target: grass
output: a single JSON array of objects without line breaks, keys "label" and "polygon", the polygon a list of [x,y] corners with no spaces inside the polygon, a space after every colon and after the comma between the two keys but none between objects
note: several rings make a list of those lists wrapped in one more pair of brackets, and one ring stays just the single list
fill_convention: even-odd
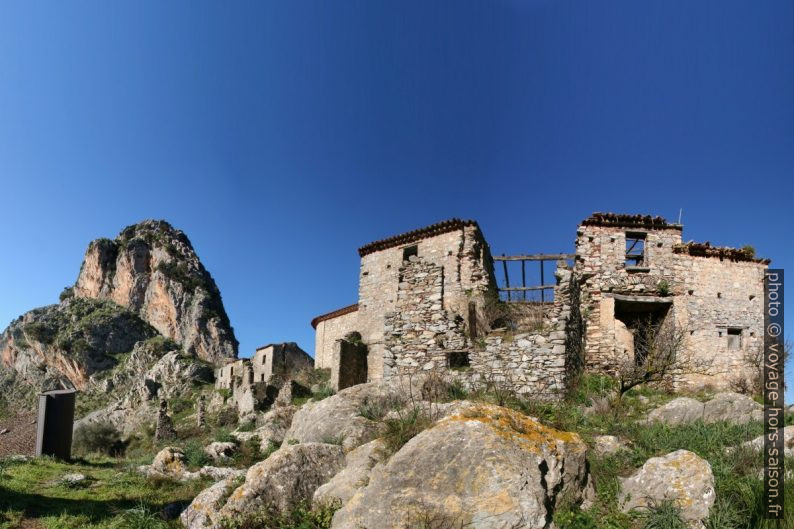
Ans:
[{"label": "grass", "polygon": [[[591,452],[588,456],[591,474],[596,488],[596,499],[593,507],[585,512],[572,505],[564,507],[555,512],[554,519],[558,529],[676,529],[683,526],[678,522],[677,505],[660,502],[644,513],[625,514],[620,511],[618,501],[621,478],[631,475],[649,459],[681,449],[692,451],[710,463],[715,480],[716,500],[706,524],[706,529],[763,529],[776,527],[773,522],[762,520],[763,483],[757,476],[762,464],[761,455],[747,450],[737,450],[727,453],[725,448],[737,446],[762,434],[762,425],[758,423],[739,425],[722,422],[706,424],[700,421],[676,426],[642,423],[646,410],[674,397],[645,387],[630,391],[620,404],[603,414],[593,416],[583,413],[582,407],[601,394],[602,383],[592,378],[584,381],[567,402],[550,403],[514,400],[507,404],[558,428],[579,433],[588,442],[597,434],[616,435],[630,442],[628,449],[610,456],[600,457]],[[786,519],[780,527],[794,527],[794,490],[788,487],[785,497]],[[785,462],[788,469],[794,466],[793,460]],[[642,403],[640,396],[647,398],[650,403]]]},{"label": "grass", "polygon": [[[0,529],[10,529],[21,526],[49,529],[118,529],[137,528],[156,529],[182,527],[178,520],[165,521],[160,514],[167,505],[174,503],[186,505],[209,483],[202,480],[183,483],[166,480],[153,481],[125,467],[125,461],[104,457],[93,457],[68,463],[48,458],[35,458],[28,462],[11,462],[6,465],[0,485]],[[70,487],[60,483],[60,477],[69,473],[83,473],[92,481],[84,487]]]},{"label": "grass", "polygon": [[408,410],[402,410],[398,413],[398,417],[384,420],[385,430],[382,438],[385,443],[387,452],[394,454],[411,439],[426,429],[432,424],[432,421],[420,408],[416,407]]},{"label": "grass", "polygon": [[271,507],[264,507],[258,511],[222,520],[220,524],[220,529],[330,529],[333,515],[340,505],[336,503],[321,506],[315,509],[311,509],[308,504],[303,503],[297,506],[291,511],[287,513],[282,513]]}]

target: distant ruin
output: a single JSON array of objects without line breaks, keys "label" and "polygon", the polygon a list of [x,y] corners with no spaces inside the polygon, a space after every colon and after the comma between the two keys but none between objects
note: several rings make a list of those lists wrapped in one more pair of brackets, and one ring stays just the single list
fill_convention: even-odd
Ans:
[{"label": "distant ruin", "polygon": [[232,402],[236,403],[241,413],[249,413],[268,406],[274,401],[284,381],[305,369],[312,369],[315,361],[293,341],[279,344],[270,344],[257,348],[252,357],[232,360],[216,370],[215,379],[215,388],[228,390]]},{"label": "distant ruin", "polygon": [[[753,250],[713,247],[708,243],[682,243],[682,225],[669,223],[661,217],[596,213],[579,224],[574,254],[493,255],[476,221],[453,219],[368,244],[358,249],[361,260],[358,303],[314,318],[311,325],[316,329],[315,367],[331,369],[331,383],[336,390],[366,381],[385,380],[404,374],[442,370],[469,382],[496,380],[520,393],[556,398],[583,369],[610,373],[620,361],[643,354],[635,348],[634,333],[640,320],[671,321],[688,332],[685,346],[690,353],[711,360],[709,373],[683,374],[671,382],[676,386],[726,388],[735,377],[751,377],[753,356],[761,347],[762,326],[763,272],[770,260],[756,258]],[[526,263],[540,262],[541,278],[547,261],[555,261],[555,284],[527,285],[524,273]],[[511,286],[507,263],[518,261],[521,265],[521,286]],[[504,276],[499,286],[494,263],[501,263]],[[539,299],[527,300],[527,293],[540,293]]]}]

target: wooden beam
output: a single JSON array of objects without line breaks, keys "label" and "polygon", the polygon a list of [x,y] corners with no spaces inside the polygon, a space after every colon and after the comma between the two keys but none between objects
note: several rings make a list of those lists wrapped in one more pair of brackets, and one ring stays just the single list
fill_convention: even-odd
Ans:
[{"label": "wooden beam", "polygon": [[542,261],[571,260],[575,258],[575,254],[531,254],[533,255],[497,256],[493,257],[494,261]]},{"label": "wooden beam", "polygon": [[519,287],[513,287],[499,288],[498,290],[510,293],[511,292],[533,291],[550,289],[554,289],[556,285],[541,285],[543,286]]},{"label": "wooden beam", "polygon": [[[540,262],[539,260],[540,268],[540,280],[542,286],[545,283],[544,276],[544,262],[542,259]],[[545,290],[541,290],[541,302],[545,302]]]},{"label": "wooden beam", "polygon": [[[522,281],[522,287],[526,287],[525,266],[525,261],[521,261]],[[523,299],[526,300],[526,291],[524,291],[523,295]],[[541,281],[541,285],[543,283],[542,279]]]},{"label": "wooden beam", "polygon": [[506,290],[508,294],[508,301],[511,301],[510,286],[508,272],[507,261],[503,261],[503,267],[505,279],[505,283],[507,288]]}]

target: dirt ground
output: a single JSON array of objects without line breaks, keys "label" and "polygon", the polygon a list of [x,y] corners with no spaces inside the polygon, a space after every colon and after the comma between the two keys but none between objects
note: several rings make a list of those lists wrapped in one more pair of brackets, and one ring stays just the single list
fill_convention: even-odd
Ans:
[{"label": "dirt ground", "polygon": [[3,432],[6,428],[9,432],[0,434],[0,457],[4,457],[17,454],[28,455],[33,455],[35,449],[36,431],[36,421],[37,417],[35,412],[30,412],[10,418],[0,420],[0,432]]}]

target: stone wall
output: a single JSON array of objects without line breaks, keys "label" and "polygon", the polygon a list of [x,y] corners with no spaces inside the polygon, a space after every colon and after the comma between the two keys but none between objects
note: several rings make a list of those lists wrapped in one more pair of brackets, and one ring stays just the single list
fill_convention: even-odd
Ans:
[{"label": "stone wall", "polygon": [[[581,283],[581,306],[586,325],[585,356],[587,368],[591,370],[611,372],[624,353],[628,337],[623,324],[615,316],[616,305],[630,300],[669,306],[668,313],[688,335],[685,346],[687,356],[712,363],[709,375],[686,375],[675,381],[678,386],[701,387],[708,384],[720,388],[727,388],[735,377],[748,376],[751,368],[746,359],[760,352],[763,321],[763,272],[767,265],[766,261],[751,258],[732,260],[723,256],[741,257],[741,253],[719,251],[690,255],[687,246],[681,243],[681,227],[676,225],[661,225],[649,229],[621,226],[581,225],[577,231],[576,254],[576,273]],[[626,232],[642,232],[646,233],[644,262],[642,267],[626,267]],[[739,348],[728,348],[728,328],[740,332]]]},{"label": "stone wall", "polygon": [[359,288],[358,330],[369,349],[369,380],[377,380],[390,376],[387,372],[390,366],[383,363],[384,357],[386,314],[396,310],[401,268],[406,247],[417,246],[417,256],[443,270],[442,279],[446,309],[463,318],[467,318],[469,303],[473,302],[481,316],[487,294],[496,290],[493,272],[493,264],[489,248],[476,224],[466,226],[456,230],[425,238],[400,247],[389,248],[362,255]]},{"label": "stone wall", "polygon": [[354,310],[341,315],[319,321],[316,326],[315,341],[315,357],[314,359],[316,368],[331,368],[333,351],[336,341],[342,339],[352,332],[360,332],[358,328],[358,311]]},{"label": "stone wall", "polygon": [[[542,325],[530,332],[511,331],[491,332],[480,338],[471,339],[463,316],[448,308],[444,268],[421,257],[413,257],[398,269],[399,282],[395,310],[386,315],[385,331],[387,335],[383,361],[387,378],[405,374],[436,371],[449,372],[471,384],[496,384],[521,393],[543,398],[557,398],[564,392],[570,379],[581,366],[582,325],[575,303],[579,289],[573,274],[564,264],[557,271],[558,284],[555,290],[555,301]],[[464,357],[468,359],[468,366],[453,366]]]}]

